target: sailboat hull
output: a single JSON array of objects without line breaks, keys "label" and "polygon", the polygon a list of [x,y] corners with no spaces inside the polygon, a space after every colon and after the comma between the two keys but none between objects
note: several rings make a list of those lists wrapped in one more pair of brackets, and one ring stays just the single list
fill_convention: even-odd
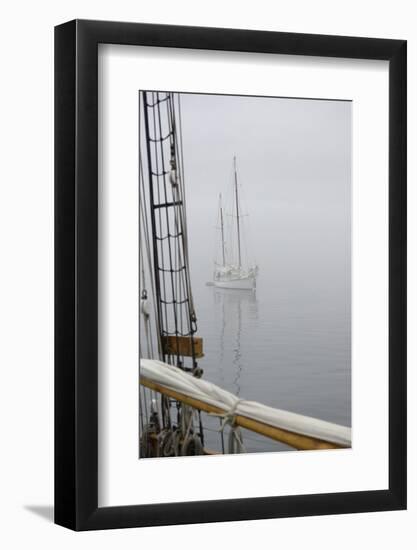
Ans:
[{"label": "sailboat hull", "polygon": [[256,288],[256,279],[251,276],[246,277],[224,280],[214,280],[214,286],[221,288],[230,289],[248,290],[252,290]]}]

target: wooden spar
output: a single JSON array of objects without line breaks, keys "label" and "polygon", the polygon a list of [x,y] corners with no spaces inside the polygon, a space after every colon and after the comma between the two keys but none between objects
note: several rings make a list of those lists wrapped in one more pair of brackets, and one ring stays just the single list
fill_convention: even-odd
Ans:
[{"label": "wooden spar", "polygon": [[[235,418],[236,425],[277,441],[285,444],[299,450],[337,449],[345,447],[341,445],[312,437],[278,428],[237,414]],[[207,413],[220,414],[225,414],[225,410],[214,406],[197,399],[190,397],[171,389],[165,387],[146,378],[141,376],[140,383],[144,386],[176,400],[184,403],[196,409]]]},{"label": "wooden spar", "polygon": [[201,358],[204,356],[203,349],[203,341],[201,337],[179,336],[162,336],[161,338],[163,353],[166,355],[176,355],[190,357]]}]

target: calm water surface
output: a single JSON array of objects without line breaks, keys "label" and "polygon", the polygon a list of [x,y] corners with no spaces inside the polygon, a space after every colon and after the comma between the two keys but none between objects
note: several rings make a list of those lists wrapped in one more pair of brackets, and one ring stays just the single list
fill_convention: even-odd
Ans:
[{"label": "calm water surface", "polygon": [[[311,286],[294,284],[294,275],[280,273],[276,278],[265,276],[260,270],[256,291],[225,290],[203,285],[194,285],[195,302],[198,307],[198,334],[203,337],[205,357],[199,361],[204,370],[204,378],[245,399],[258,401],[270,406],[287,410],[348,426],[351,422],[350,314],[345,294],[337,293],[333,296],[326,295],[326,289],[317,284],[317,278]],[[248,452],[257,452],[285,450],[289,448],[257,435],[244,431],[244,445]],[[218,429],[219,420],[204,416],[204,424],[208,428],[206,445],[218,447],[220,435],[210,431]]]}]

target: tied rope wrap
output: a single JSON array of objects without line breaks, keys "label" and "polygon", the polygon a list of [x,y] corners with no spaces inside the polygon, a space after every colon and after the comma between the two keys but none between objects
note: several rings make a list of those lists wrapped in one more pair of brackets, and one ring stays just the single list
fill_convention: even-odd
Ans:
[{"label": "tied rope wrap", "polygon": [[223,413],[209,413],[209,416],[218,417],[221,421],[219,432],[223,435],[226,425],[230,427],[228,442],[228,453],[231,454],[246,453],[243,443],[242,436],[240,427],[236,425],[236,415],[238,406],[244,399],[237,399],[231,408]]}]

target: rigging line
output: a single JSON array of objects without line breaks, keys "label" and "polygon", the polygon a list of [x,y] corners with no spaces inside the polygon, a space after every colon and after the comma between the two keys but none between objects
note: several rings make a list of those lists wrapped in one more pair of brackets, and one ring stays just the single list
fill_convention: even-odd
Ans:
[{"label": "rigging line", "polygon": [[220,211],[221,231],[221,237],[222,253],[222,257],[223,265],[225,268],[226,264],[225,248],[224,233],[224,224],[223,215],[222,198],[220,193],[219,200]]},{"label": "rigging line", "polygon": [[[178,260],[179,251],[178,238],[172,244],[170,238],[168,241],[168,245],[170,253],[171,273],[171,277],[172,295],[178,297],[179,293],[178,282],[178,273],[176,269],[179,264],[179,258]],[[175,206],[176,204],[175,187],[172,180],[175,176],[175,164],[172,160],[172,139],[174,123],[169,116],[169,109],[170,99],[166,104],[167,108],[166,119],[168,125],[171,129],[170,150],[171,160],[169,161],[171,165],[171,170],[170,181],[171,185],[170,189],[172,194],[174,208],[171,212],[173,215],[175,224],[176,210]],[[174,316],[175,330],[178,331],[181,323],[182,313],[182,308],[178,305],[181,301],[180,296],[178,300],[173,300],[173,312]],[[178,338],[176,342],[177,350],[177,362],[180,363],[179,345]],[[170,231],[170,218],[167,216],[168,231]],[[160,124],[161,126],[162,115],[160,118]],[[166,182],[164,181],[165,189],[166,187]],[[177,232],[180,230],[176,227]]]},{"label": "rigging line", "polygon": [[[146,146],[148,162],[149,182],[149,195],[151,204],[154,204],[154,198],[153,179],[151,171],[152,169],[152,162],[151,145],[147,138],[149,134],[149,118],[147,109],[144,105],[144,118],[146,138]],[[162,314],[162,308],[158,298],[161,292],[159,279],[155,276],[155,293],[157,298],[155,304],[157,315],[157,324],[160,333],[161,325],[163,321]],[[154,268],[159,262],[158,258],[159,254],[158,250],[157,241],[153,240],[153,264]],[[151,226],[154,236],[156,233],[156,220],[154,211],[150,208]],[[146,106],[146,92],[143,92],[143,102]],[[163,353],[161,353],[161,358],[163,359]],[[161,352],[163,351],[161,347]]]},{"label": "rigging line", "polygon": [[[166,286],[165,277],[162,278],[162,285],[155,268],[159,266],[159,262],[154,266],[155,272],[155,279],[158,279],[159,283],[160,291],[158,294],[157,299],[161,312],[159,331],[161,331],[162,326],[168,324],[168,316],[167,307],[163,308],[159,301],[161,294],[161,286],[166,297]],[[159,177],[158,175],[155,183],[152,177],[150,183],[153,190],[154,183],[157,190],[158,204],[161,204],[161,197],[159,181]],[[154,146],[154,153],[156,169],[156,173],[159,173],[159,164],[157,143],[155,141]],[[165,264],[163,243],[160,243],[160,258],[163,266]],[[160,235],[162,232],[162,213],[160,209],[158,212],[158,216]],[[155,109],[152,109],[154,135],[156,135],[156,116]],[[153,233],[155,237],[157,234],[156,225]],[[154,99],[156,93],[152,92],[152,98]],[[154,198],[152,200],[152,207],[155,203]],[[160,350],[164,356],[163,349]],[[158,250],[158,243],[155,244]],[[163,315],[165,315],[165,321]]]},{"label": "rigging line", "polygon": [[[141,151],[139,148],[139,167],[140,193],[139,200],[140,208],[141,222],[144,227],[145,241],[147,251],[148,267],[150,271],[152,262],[151,250],[150,245],[150,236],[148,220],[146,213],[148,210],[146,202],[146,195],[144,179],[143,168],[143,164]],[[152,292],[155,293],[155,287],[154,282],[152,277],[150,277]]]},{"label": "rigging line", "polygon": [[[172,143],[173,150],[175,157],[174,159],[176,171],[175,175],[176,181],[176,186],[174,191],[179,197],[180,191],[184,190],[183,181],[181,177],[181,164],[176,144],[179,143],[177,128],[175,109],[175,95],[169,103],[169,113],[172,121],[172,125],[174,132]],[[178,208],[175,212],[175,221],[176,227],[181,226],[183,235],[181,241],[183,246],[182,251],[184,264],[187,266],[187,245],[185,232],[186,218],[184,214],[184,208],[180,209]],[[189,331],[191,338],[192,349],[193,369],[196,365],[195,358],[193,334],[192,321],[192,304],[189,303],[187,320]],[[191,296],[191,288],[189,284],[189,280],[187,276],[189,269],[184,272],[185,278],[181,278],[181,283],[189,297]],[[178,242],[179,255],[181,251],[180,242]]]},{"label": "rigging line", "polygon": [[[182,225],[179,221],[179,214],[175,209],[174,213],[174,222],[177,233],[181,235],[176,241],[176,257],[177,265],[181,265],[182,272],[177,276],[177,291],[179,295],[184,296],[188,295],[188,294],[185,282],[186,269],[187,269],[183,251],[182,249],[183,241],[183,230]],[[181,307],[180,312],[180,320],[181,330],[183,330],[183,325],[184,321],[183,316],[183,311]],[[178,191],[173,190],[174,193],[178,193]]]},{"label": "rigging line", "polygon": [[221,264],[217,262],[218,256],[218,235],[217,230],[218,232],[219,227],[217,227],[219,222],[219,212],[217,212],[216,226],[214,228],[214,236],[212,239],[212,252],[211,257],[214,258],[214,265],[221,265]]},{"label": "rigging line", "polygon": [[[142,308],[142,300],[141,296],[142,294],[142,290],[140,289],[144,288],[144,273],[142,274],[141,270],[139,270],[139,274],[140,278],[139,283],[139,302],[138,306],[139,320],[139,335],[140,333],[140,328]],[[143,357],[142,350],[142,342],[140,336],[139,338],[139,357]],[[140,245],[140,241],[139,239],[139,243],[140,255],[142,251],[142,249]],[[142,271],[143,269],[143,262],[139,259],[139,264],[141,264],[142,262]]]},{"label": "rigging line", "polygon": [[[160,156],[159,143],[154,143],[156,163],[158,167],[158,171],[161,170],[161,173],[166,172],[163,167],[164,155]],[[166,298],[169,296],[169,284],[164,273],[159,275],[161,282],[161,288],[164,292],[160,294],[159,299],[163,297]],[[159,241],[158,244],[161,252],[160,263],[158,267],[166,265],[168,254],[167,249],[162,241]],[[162,181],[163,176],[157,178],[154,182],[158,190],[158,205],[163,201],[163,195],[164,191]],[[159,226],[159,235],[164,234],[164,228],[166,224],[163,210],[161,209],[158,214]],[[162,326],[167,326],[170,322],[170,310],[165,304],[161,303],[165,315]],[[155,134],[157,135],[159,126],[158,119],[158,112],[154,108],[153,113]],[[155,277],[158,277],[157,269],[155,271]]]},{"label": "rigging line", "polygon": [[[156,187],[157,191],[158,199],[158,203],[161,203],[160,187],[159,182],[159,177],[162,177],[164,171],[161,172],[159,168],[159,159],[157,143],[155,140],[153,143],[155,163],[156,167],[156,171],[153,171],[153,175],[155,175],[156,179],[152,181],[152,185]],[[160,256],[160,260],[164,266],[165,260],[164,258],[165,252],[163,244],[159,243]],[[156,116],[155,109],[152,109],[153,127],[155,137],[157,135]],[[162,309],[165,316],[165,321],[163,316],[162,318],[162,324],[165,325],[168,321],[168,313],[166,307]],[[162,214],[159,210],[158,214],[159,232],[162,233]],[[160,279],[160,285],[162,291],[162,288],[166,296],[166,289],[165,278]],[[156,270],[158,266],[154,266],[154,271],[155,279],[157,276]],[[155,206],[155,202],[153,202],[152,207],[154,210]],[[157,232],[154,233],[154,239],[157,234]],[[153,93],[152,97],[154,98],[155,94]]]},{"label": "rigging line", "polygon": [[234,158],[234,167],[235,185],[235,189],[236,211],[236,220],[237,228],[238,250],[238,263],[239,269],[241,266],[241,251],[240,234],[239,211],[238,185],[237,175],[236,158],[235,156]]},{"label": "rigging line", "polygon": [[165,300],[161,298],[161,302],[166,304],[169,305],[179,305],[183,304],[188,303],[189,299],[187,297],[182,300],[175,300],[177,299],[169,300]]},{"label": "rigging line", "polygon": [[[149,321],[149,317],[142,308],[145,308],[145,300],[147,300],[147,296],[143,298],[141,292],[140,299],[141,304],[140,309],[141,309],[140,313],[143,314],[143,321],[144,325],[146,342],[147,346],[147,357],[152,358],[151,348],[149,338],[149,327],[148,325]],[[139,245],[140,253],[140,261],[142,268],[140,272],[141,274],[141,278],[140,289],[146,293],[145,275],[144,268],[143,247]],[[139,339],[139,351],[141,357],[142,353],[141,339]]]},{"label": "rigging line", "polygon": [[150,138],[148,139],[152,142],[157,142],[164,141],[171,137],[172,133],[171,130],[167,135],[159,138],[158,139],[154,138]]},{"label": "rigging line", "polygon": [[[188,246],[188,235],[186,225],[186,218],[184,215],[184,221],[183,223],[185,227],[183,234],[184,252],[184,262],[186,266],[185,277],[186,275],[186,283],[188,292],[190,299],[190,306],[189,310],[190,322],[190,328],[191,332],[196,332],[196,320],[194,304],[194,300],[192,291],[191,282],[190,264]],[[194,327],[191,326],[191,323],[194,323]]]},{"label": "rigging line", "polygon": [[157,267],[158,271],[166,273],[170,273],[174,272],[175,273],[179,273],[184,270],[185,270],[185,266],[181,266],[183,267],[178,267],[170,269],[167,269],[159,267],[158,268]]},{"label": "rigging line", "polygon": [[[169,94],[170,96],[169,100],[166,105],[167,119],[172,129],[170,142],[171,170],[170,180],[172,185],[171,189],[173,197],[173,204],[180,206],[182,205],[181,197],[179,195],[176,191],[177,187],[177,176],[178,164],[175,158],[176,145],[175,140],[175,120],[172,114],[172,94]],[[182,264],[181,253],[181,239],[175,241],[176,245],[175,256],[176,265]],[[177,295],[181,301],[182,295],[183,295],[181,282],[182,278],[180,273],[180,277],[176,277],[175,283]],[[173,212],[174,218],[174,223],[177,233],[182,233],[182,228],[178,224],[178,211],[181,208],[174,208]],[[179,326],[182,333],[183,330],[183,308],[179,308]]]},{"label": "rigging line", "polygon": [[[249,256],[249,235],[251,234],[250,229],[250,217],[248,213],[244,214],[241,214],[241,218],[246,217],[245,223],[242,223],[241,227],[242,241],[244,249],[245,257],[244,255],[244,260],[246,260],[246,266],[250,267],[251,264]],[[245,189],[242,183],[239,186],[240,190],[239,194],[240,198],[240,202],[241,208],[245,207],[247,203]],[[239,180],[242,180],[241,176]]]},{"label": "rigging line", "polygon": [[[177,217],[177,208],[174,207],[181,204],[180,197],[176,195],[177,175],[177,165],[175,161],[175,138],[174,134],[175,130],[175,121],[172,116],[171,110],[172,94],[169,94],[169,99],[166,105],[166,113],[168,124],[171,128],[170,151],[170,159],[171,169],[170,178],[174,209],[173,208],[174,223],[175,229],[178,235],[183,230],[178,226]],[[174,241],[175,247],[174,259],[176,267],[181,264],[181,251],[180,240],[179,238]],[[182,295],[181,288],[181,277],[175,276],[175,283],[176,295],[181,300]],[[178,313],[179,314],[178,319],[179,329],[183,331],[183,312],[182,308],[179,308]]]},{"label": "rigging line", "polygon": [[142,289],[146,290],[146,281],[144,265],[143,250],[142,245],[141,247],[139,242],[140,256],[140,263],[141,267],[140,274],[141,275],[140,282],[140,289]]},{"label": "rigging line", "polygon": [[138,392],[139,404],[139,410],[140,428],[140,434],[142,434],[144,429],[143,413],[142,408],[140,405],[141,399],[141,385],[139,384]]},{"label": "rigging line", "polygon": [[[140,171],[139,175],[140,181],[140,194],[139,198],[140,212],[140,219],[143,229],[140,236],[144,236],[147,255],[148,267],[149,275],[153,272],[152,258],[150,240],[150,236],[147,212],[148,212],[146,201],[145,182],[144,183],[143,165],[141,151],[139,151],[139,159]],[[158,319],[156,309],[157,306],[156,301],[156,294],[154,278],[150,275],[149,279],[150,279],[152,298],[152,305],[154,312],[155,331],[157,336],[158,350],[160,353],[161,349],[161,345],[157,323],[158,323]],[[152,354],[153,357],[153,344],[152,329],[151,332]]]},{"label": "rigging line", "polygon": [[[176,276],[176,287],[179,298],[182,299],[182,289],[181,287],[182,273],[185,268],[185,265],[182,265],[180,245],[180,237],[176,238],[177,243],[176,264],[177,270],[181,264],[181,268],[177,271]],[[179,320],[180,330],[183,331],[183,308],[179,308]]]},{"label": "rigging line", "polygon": [[145,414],[145,418],[149,419],[148,415],[147,402],[146,394],[146,390],[141,384],[140,386],[142,387],[143,391],[142,403],[143,405],[142,410]]},{"label": "rigging line", "polygon": [[[175,221],[176,227],[180,227],[182,233],[181,238],[178,242],[178,255],[185,268],[179,279],[179,287],[183,296],[189,295],[188,287],[186,278],[187,272],[186,260],[184,252],[184,229],[183,216],[184,204],[183,207],[176,210],[175,215]],[[175,105],[175,95],[170,103],[171,113],[171,117],[173,121],[174,133],[173,140],[175,144],[174,152],[177,171],[177,187],[175,193],[179,196],[182,189],[181,172],[181,168],[178,156],[178,152],[177,125],[174,107]],[[185,317],[186,323],[188,327],[188,334],[192,336],[191,321],[189,308],[188,306],[187,311],[188,314]],[[181,310],[181,330],[184,331],[184,320],[182,314],[182,308]],[[193,368],[194,366],[194,360],[193,362]]]},{"label": "rigging line", "polygon": [[[143,251],[143,247],[139,241],[139,257],[141,268],[140,272],[141,276],[140,288],[141,312],[143,316],[144,325],[147,348],[147,353],[148,357],[153,358],[152,331],[152,327],[150,322],[149,313],[144,309],[141,308],[146,308],[146,304],[145,300],[148,301],[145,268],[145,264]],[[139,200],[139,211],[140,211],[143,198],[140,195]],[[140,355],[142,355],[141,350],[141,340],[139,340],[140,351]],[[140,230],[140,240],[142,240],[143,235]],[[141,169],[139,173],[139,178],[141,178]],[[144,296],[142,296],[142,292],[146,292]],[[141,162],[140,155],[139,157],[139,162]],[[151,293],[152,291],[152,283],[151,285]],[[140,188],[140,181],[139,183],[139,190]],[[143,224],[143,217],[142,219],[142,226]],[[146,240],[146,234],[145,237]]]},{"label": "rigging line", "polygon": [[[161,287],[166,298],[167,295],[167,289],[165,276],[160,277],[155,269],[155,278],[158,282],[159,290],[157,297],[158,307],[161,312],[161,317],[159,325],[159,334],[161,335],[164,326],[168,326],[169,321],[167,305],[161,304]],[[162,143],[161,147],[162,156],[161,160],[162,168],[162,175],[160,176],[158,146],[157,142],[153,142],[156,168],[156,182],[151,176],[151,188],[153,192],[154,183],[157,189],[158,203],[161,204],[161,194],[160,177],[165,178],[166,174],[163,174],[165,171],[164,165],[163,150]],[[172,424],[169,409],[170,409],[169,402],[164,396],[161,400],[161,412],[162,424],[164,428],[170,428]],[[154,135],[157,135],[156,109],[153,107],[152,112]],[[162,265],[165,266],[165,251],[162,241],[159,246]],[[157,218],[159,223],[159,234],[162,235],[162,209],[159,209]],[[153,93],[152,96],[153,99],[157,98],[159,112],[159,105],[162,101],[157,94]],[[158,251],[158,241],[154,240],[154,245]],[[152,235],[157,236],[156,226],[156,224]],[[159,267],[159,260],[154,264],[154,268]],[[163,348],[161,348],[162,357],[166,357]],[[152,196],[152,205],[156,204]],[[165,321],[162,314],[162,310],[165,315]],[[149,142],[149,147],[152,145]]]},{"label": "rigging line", "polygon": [[180,233],[170,234],[168,234],[162,237],[160,237],[156,236],[155,238],[160,241],[163,241],[168,239],[169,238],[177,239],[178,238],[182,236],[182,232],[178,232]]},{"label": "rigging line", "polygon": [[[157,105],[158,115],[159,135],[162,135],[162,129],[160,105]],[[168,245],[169,261],[171,268],[173,264],[172,257],[172,252],[170,240],[166,241]],[[162,170],[165,171],[165,167],[163,145],[161,141],[160,146],[161,152],[161,156]],[[166,178],[167,177],[163,176],[163,183],[164,189],[165,201],[168,202],[167,191]],[[175,307],[173,308],[174,322],[176,329],[177,327],[177,311]],[[170,231],[170,226],[168,212],[166,208],[166,218],[167,230]],[[171,273],[171,289],[174,296],[175,290],[173,277]],[[156,97],[159,98],[159,95]]]},{"label": "rigging line", "polygon": [[[162,324],[159,325],[159,329],[157,332],[160,338],[161,327],[167,325],[169,319],[168,314],[167,306],[163,304],[157,299],[157,305],[159,309],[165,313],[165,323],[162,316]],[[166,296],[165,276],[159,278],[155,277],[156,280],[161,284],[164,289],[164,292]],[[165,255],[163,247],[161,245],[160,249],[161,255],[161,259],[163,259],[163,263],[165,263],[164,257]],[[156,147],[155,156],[155,161],[159,164],[158,154],[158,150]],[[166,408],[165,406],[164,410],[164,414],[165,422],[167,421]],[[162,219],[160,215],[159,224],[162,228]],[[159,185],[157,188],[157,192],[160,193]],[[156,127],[156,122],[154,118],[154,124]],[[161,347],[161,352],[163,355],[163,350]],[[159,291],[159,297],[162,295]],[[152,191],[154,186],[152,185]]]},{"label": "rigging line", "polygon": [[[161,177],[169,174],[169,171],[159,173],[157,172],[152,171],[152,175],[156,177]],[[156,140],[148,140],[151,141],[153,143],[158,143],[158,141]]]},{"label": "rigging line", "polygon": [[[180,273],[180,275],[177,279],[177,289],[179,293],[184,294],[188,294],[186,288],[185,281],[183,275],[185,274],[187,267],[182,248],[183,242],[183,237],[184,233],[182,225],[180,221],[180,214],[175,208],[174,215],[174,220],[175,228],[179,237],[176,241],[176,257],[177,265],[181,265],[181,270],[185,273]],[[178,191],[173,191],[174,193],[178,193]],[[182,316],[182,309],[181,311],[181,318]]]},{"label": "rigging line", "polygon": [[179,331],[175,332],[165,331],[164,329],[163,334],[163,336],[177,336],[186,337],[190,336],[189,332],[183,332]]},{"label": "rigging line", "polygon": [[148,104],[147,102],[146,106],[150,108],[154,108],[155,106],[168,100],[169,94],[167,94],[167,96],[165,98],[159,99],[154,103],[152,104]]},{"label": "rigging line", "polygon": [[[144,297],[141,292],[140,298],[141,302],[141,313],[143,317],[143,320],[145,335],[147,350],[147,355],[149,358],[153,358],[152,330],[152,326],[150,321],[149,314],[146,310],[146,303],[148,299],[146,287],[143,283],[142,289],[145,290],[146,294]],[[143,251],[140,245],[141,261],[144,262],[143,255]],[[141,348],[141,338],[139,342],[140,350],[140,356],[143,356]]]},{"label": "rigging line", "polygon": [[[249,260],[249,250],[251,253],[250,260],[252,264],[256,266],[257,264],[255,251],[257,249],[253,247],[253,243],[252,236],[253,234],[252,227],[251,217],[248,213],[247,217],[248,219],[246,223],[246,232],[247,236],[246,238],[248,249],[248,262]],[[244,204],[248,204],[246,191],[242,185],[242,195],[244,202]]]},{"label": "rigging line", "polygon": [[[182,121],[181,98],[181,94],[177,94],[178,111],[179,125],[178,123],[179,129],[179,152],[180,156],[181,176],[180,180],[183,198],[184,206],[184,210],[187,211],[186,203],[185,182],[185,166],[183,150],[183,138]],[[186,231],[187,229],[187,219],[184,220],[185,226]]]},{"label": "rigging line", "polygon": [[[182,143],[183,143],[182,126],[182,121],[180,116],[179,121],[179,125],[175,124],[174,129],[174,136],[179,144],[180,151],[176,150],[177,156],[177,162],[180,167],[179,174],[180,172],[180,186],[184,207],[181,213],[181,221],[183,228],[183,252],[187,269],[186,273],[187,281],[188,293],[190,297],[190,307],[189,311],[190,321],[190,329],[191,333],[196,332],[196,326],[192,327],[192,322],[195,322],[195,312],[194,303],[191,284],[189,255],[188,244],[188,236],[187,219],[183,214],[186,210],[186,197],[184,179],[184,165]],[[172,107],[173,109],[173,115],[175,118],[175,100]],[[178,133],[177,126],[181,127],[180,135],[178,138]],[[177,101],[178,103],[180,94],[177,94]]]},{"label": "rigging line", "polygon": [[[173,248],[171,244],[171,239],[168,239],[167,243],[168,245],[169,259],[170,271],[169,269],[171,284],[171,290],[173,299],[177,291],[177,276],[173,267],[175,264],[177,259],[177,255],[173,253]],[[183,314],[180,306],[181,300],[174,299],[170,301],[165,298],[164,301],[173,306],[171,309],[173,316],[175,331],[178,334],[179,324],[178,316]],[[158,116],[159,132],[162,136],[162,116],[160,108],[158,106]],[[180,361],[179,346],[178,338],[176,342],[177,346],[177,354],[176,352],[178,366],[182,366],[182,362]],[[161,153],[162,157],[163,169],[165,172],[165,160],[163,148],[163,144],[160,142]],[[170,232],[170,218],[166,210],[166,217],[167,231]],[[164,176],[164,191],[166,200],[168,200],[166,180]],[[170,123],[168,115],[167,117],[167,123]],[[168,107],[169,102],[168,100],[167,105]]]}]

